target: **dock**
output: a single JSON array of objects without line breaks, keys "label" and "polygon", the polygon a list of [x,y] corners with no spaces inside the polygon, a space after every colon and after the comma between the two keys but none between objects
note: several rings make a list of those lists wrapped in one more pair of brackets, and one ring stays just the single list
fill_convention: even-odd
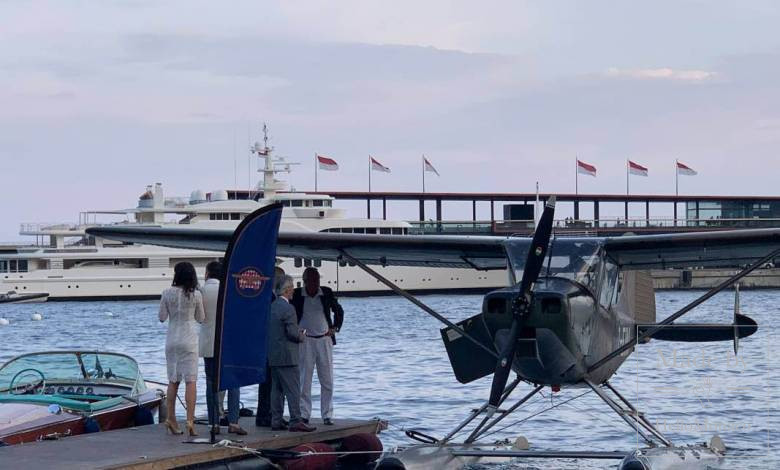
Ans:
[{"label": "dock", "polygon": [[[248,455],[243,450],[212,446],[207,443],[188,443],[189,437],[185,435],[172,435],[160,424],[67,437],[54,441],[47,441],[4,447],[0,447],[0,468],[55,468],[65,470],[110,469],[155,470],[177,468],[220,461]],[[317,427],[316,431],[307,433],[280,431],[273,431],[266,427],[255,427],[253,418],[242,418],[240,424],[249,433],[245,436],[229,435],[225,426],[217,439],[241,440],[246,447],[268,449],[284,449],[307,443],[336,440],[358,433],[378,433],[386,428],[386,423],[377,419],[371,420],[335,419],[333,426],[324,426],[320,420],[312,419],[311,424]],[[209,439],[208,426],[197,425],[198,438]],[[184,430],[184,422],[179,424]]]}]

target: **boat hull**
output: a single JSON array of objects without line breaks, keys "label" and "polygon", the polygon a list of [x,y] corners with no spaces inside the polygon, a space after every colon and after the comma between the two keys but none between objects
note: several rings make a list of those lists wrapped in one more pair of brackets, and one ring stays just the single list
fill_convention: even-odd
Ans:
[{"label": "boat hull", "polygon": [[131,427],[136,425],[136,418],[139,408],[154,413],[159,408],[162,398],[158,392],[149,390],[137,398],[137,403],[129,400],[108,409],[90,413],[83,413],[63,409],[60,413],[56,414],[49,411],[47,405],[20,403],[0,403],[0,442],[6,445],[11,445],[83,434],[88,431],[87,420],[94,420],[99,430],[104,431]]}]

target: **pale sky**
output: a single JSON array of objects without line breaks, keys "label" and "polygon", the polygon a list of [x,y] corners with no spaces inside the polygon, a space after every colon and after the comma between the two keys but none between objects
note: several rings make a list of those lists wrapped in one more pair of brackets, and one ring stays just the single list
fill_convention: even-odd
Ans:
[{"label": "pale sky", "polygon": [[[313,189],[313,153],[318,152],[336,159],[342,168],[338,173],[320,173],[320,189],[366,190],[366,161],[369,153],[393,170],[391,174],[373,174],[375,190],[420,190],[420,156],[425,153],[442,175],[425,180],[430,191],[532,191],[537,180],[544,191],[574,192],[574,155],[598,167],[598,178],[580,177],[580,192],[624,194],[626,157],[650,168],[650,178],[632,177],[632,193],[673,193],[675,157],[700,172],[681,180],[682,194],[777,195],[780,131],[780,4],[774,1],[626,1],[448,2],[366,1],[234,2],[178,1],[44,1],[0,0],[0,172],[4,177],[0,241],[17,239],[20,222],[77,222],[79,211],[133,207],[147,183],[163,182],[168,196],[187,196],[194,189],[206,190],[247,185],[247,143],[259,138],[260,123],[268,122],[276,152],[302,164],[290,178],[297,189]],[[413,218],[417,210],[400,204],[390,209],[391,217]],[[470,216],[470,209],[445,207],[445,217]]]}]

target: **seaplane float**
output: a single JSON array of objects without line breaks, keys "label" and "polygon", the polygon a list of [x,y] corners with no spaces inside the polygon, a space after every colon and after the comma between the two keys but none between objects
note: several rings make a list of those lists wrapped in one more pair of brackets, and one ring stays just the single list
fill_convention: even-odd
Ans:
[{"label": "seaplane float", "polygon": [[[662,468],[704,468],[721,462],[727,449],[717,436],[708,444],[684,445],[674,444],[609,382],[634,350],[651,340],[692,342],[731,341],[736,355],[740,339],[757,332],[757,322],[739,312],[737,302],[732,323],[679,323],[679,319],[713,296],[738,282],[750,272],[780,257],[780,229],[766,229],[609,237],[556,237],[553,230],[555,197],[548,199],[533,237],[448,236],[396,236],[323,233],[278,233],[277,255],[353,263],[445,325],[441,334],[456,380],[465,384],[492,374],[492,384],[487,400],[447,434],[438,438],[409,430],[406,435],[420,442],[380,461],[377,468],[457,468],[485,459],[612,459],[623,470],[642,470]],[[480,438],[546,388],[588,388],[631,428],[647,446],[622,452],[608,451],[497,449],[480,444]],[[509,286],[486,294],[480,314],[454,323],[371,268],[390,265],[484,270],[509,268]],[[648,269],[708,268],[735,269],[735,274],[665,319],[656,322],[654,291]],[[87,229],[88,234],[121,241],[217,251],[225,250],[234,235],[230,230],[106,226]],[[531,389],[509,404],[510,397],[521,383]]]}]

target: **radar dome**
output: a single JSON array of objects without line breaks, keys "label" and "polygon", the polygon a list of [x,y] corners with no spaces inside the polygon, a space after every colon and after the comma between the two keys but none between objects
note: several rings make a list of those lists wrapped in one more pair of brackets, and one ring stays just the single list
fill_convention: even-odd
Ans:
[{"label": "radar dome", "polygon": [[189,202],[191,204],[196,204],[201,203],[206,201],[205,193],[201,190],[197,189],[199,190],[196,190],[192,191]]},{"label": "radar dome", "polygon": [[227,201],[228,199],[228,194],[226,190],[216,190],[212,193],[212,197],[211,200],[214,201]]}]

